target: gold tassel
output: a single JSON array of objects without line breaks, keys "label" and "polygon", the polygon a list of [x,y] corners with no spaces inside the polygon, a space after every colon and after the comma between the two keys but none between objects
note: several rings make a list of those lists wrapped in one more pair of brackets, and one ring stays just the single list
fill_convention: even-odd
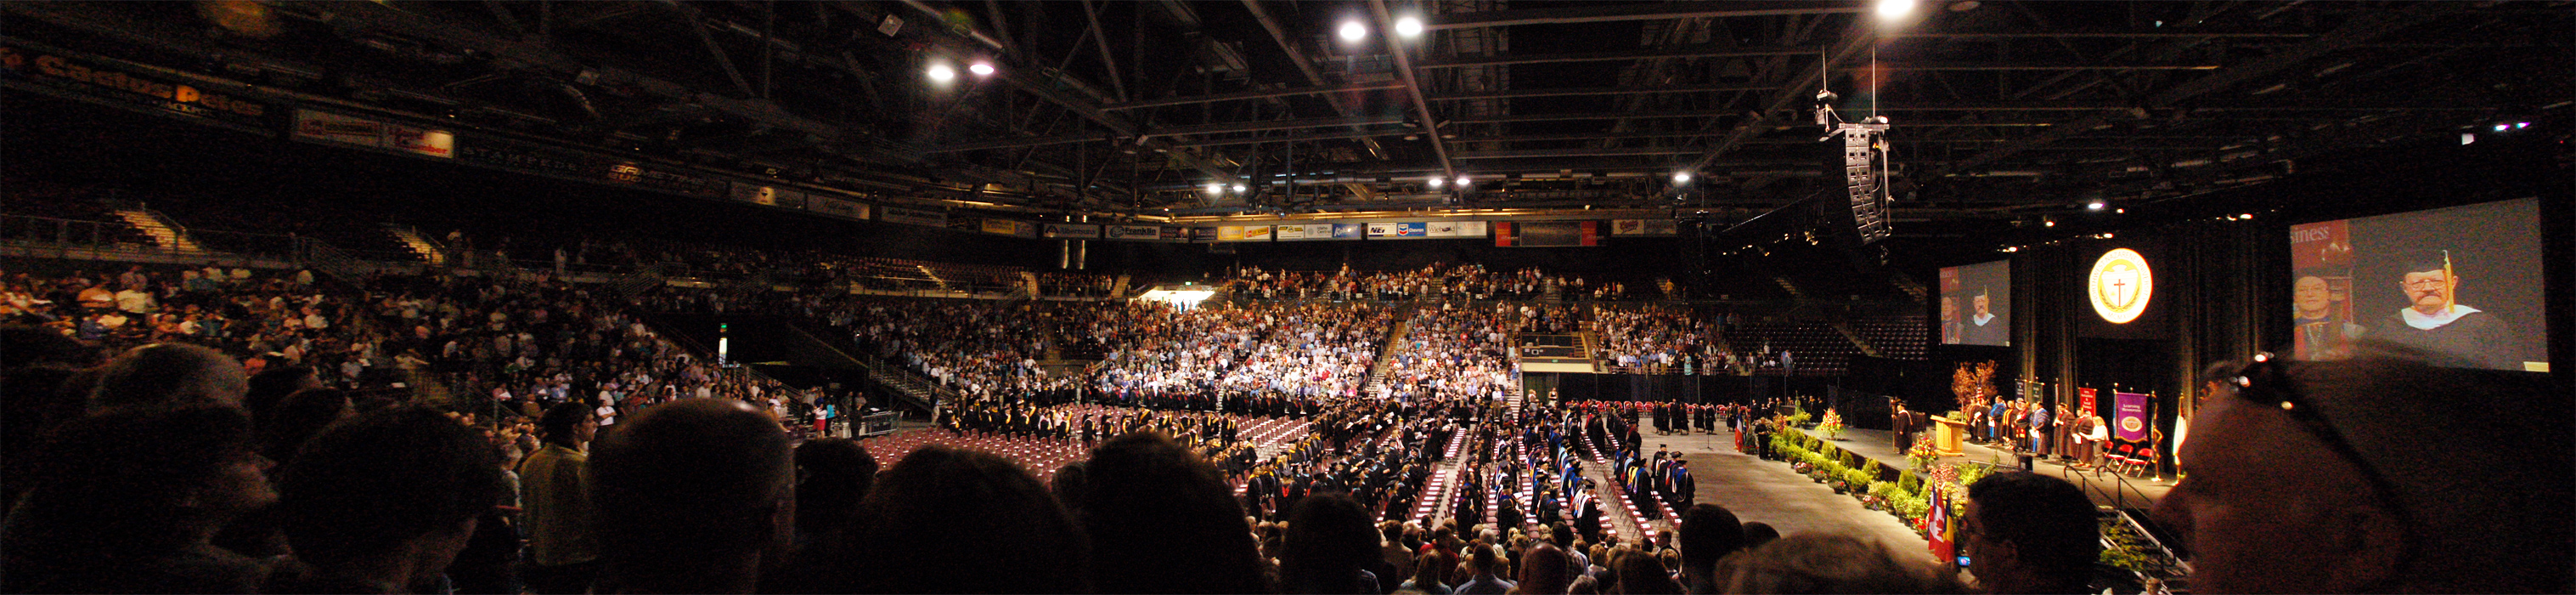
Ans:
[{"label": "gold tassel", "polygon": [[2456,304],[2456,289],[2457,281],[2452,262],[2448,250],[2443,250],[2445,281],[2446,285],[2444,289],[2445,305],[2442,314],[2447,317],[2452,313],[2453,308]]}]

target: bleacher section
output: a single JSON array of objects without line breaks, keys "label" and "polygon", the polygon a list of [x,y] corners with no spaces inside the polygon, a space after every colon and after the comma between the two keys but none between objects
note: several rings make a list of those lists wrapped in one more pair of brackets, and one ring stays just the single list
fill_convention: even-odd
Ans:
[{"label": "bleacher section", "polygon": [[1931,340],[1928,317],[1920,315],[1896,316],[1853,316],[1850,322],[1852,329],[1879,351],[1881,356],[1893,359],[1922,359],[1925,355]]},{"label": "bleacher section", "polygon": [[[1727,330],[1727,341],[1741,357],[1755,362],[1755,375],[1780,375],[1788,371],[1777,366],[1779,352],[1786,351],[1790,353],[1795,374],[1801,376],[1821,376],[1841,374],[1847,371],[1851,357],[1861,353],[1858,347],[1826,323],[1818,321],[1791,321],[1787,322],[1749,322],[1737,324]],[[1765,356],[1764,345],[1770,346],[1769,356]]]}]

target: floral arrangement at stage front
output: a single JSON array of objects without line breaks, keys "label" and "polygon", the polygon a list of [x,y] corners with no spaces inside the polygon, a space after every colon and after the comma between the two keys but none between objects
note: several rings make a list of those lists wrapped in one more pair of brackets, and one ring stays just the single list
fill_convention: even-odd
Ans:
[{"label": "floral arrangement at stage front", "polygon": [[1909,468],[1918,473],[1927,473],[1940,457],[1934,447],[1932,437],[1919,437],[1906,453],[1909,464]]},{"label": "floral arrangement at stage front", "polygon": [[1845,427],[1842,419],[1835,410],[1829,408],[1825,412],[1818,429],[1828,440],[1839,439],[1840,434],[1844,431]]}]

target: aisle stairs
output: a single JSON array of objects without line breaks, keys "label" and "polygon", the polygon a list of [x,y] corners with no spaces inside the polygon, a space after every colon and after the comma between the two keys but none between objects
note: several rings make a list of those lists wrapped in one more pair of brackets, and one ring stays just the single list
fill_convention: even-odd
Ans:
[{"label": "aisle stairs", "polygon": [[390,233],[404,246],[427,263],[433,265],[444,265],[447,259],[443,248],[419,232],[415,227],[388,223],[383,226]]},{"label": "aisle stairs", "polygon": [[1393,370],[1395,356],[1409,333],[1413,314],[1420,305],[1408,304],[1391,313],[1391,319],[1395,321],[1382,339],[1380,351],[1368,375],[1367,379],[1359,389],[1360,394],[1365,395],[1382,383],[1383,379]]},{"label": "aisle stairs", "polygon": [[114,214],[153,240],[158,248],[165,251],[193,253],[204,252],[203,247],[187,236],[184,229],[155,212],[140,208],[122,208],[114,210]]}]

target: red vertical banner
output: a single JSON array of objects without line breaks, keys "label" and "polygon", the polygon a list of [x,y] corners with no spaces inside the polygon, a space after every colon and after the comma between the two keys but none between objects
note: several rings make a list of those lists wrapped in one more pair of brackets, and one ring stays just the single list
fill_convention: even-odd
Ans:
[{"label": "red vertical banner", "polygon": [[1581,237],[1580,246],[1599,246],[1599,238],[1598,221],[1580,221]]},{"label": "red vertical banner", "polygon": [[1512,223],[1508,222],[1493,222],[1494,242],[1496,247],[1510,247],[1515,246]]},{"label": "red vertical banner", "polygon": [[2087,415],[2092,415],[2096,410],[2096,389],[2090,388],[2078,388],[2079,403],[2082,414]]}]

